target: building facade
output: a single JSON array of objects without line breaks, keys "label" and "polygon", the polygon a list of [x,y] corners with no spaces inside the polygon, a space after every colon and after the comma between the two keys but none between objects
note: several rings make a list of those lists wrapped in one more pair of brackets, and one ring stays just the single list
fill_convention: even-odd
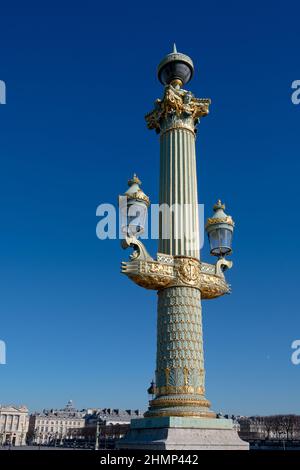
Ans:
[{"label": "building facade", "polygon": [[143,418],[143,412],[139,410],[126,410],[106,408],[100,409],[91,409],[87,410],[86,423],[87,427],[92,426],[96,426],[97,422],[103,425],[109,426],[112,425],[121,425],[130,423],[131,419],[136,418]]},{"label": "building facade", "polygon": [[37,412],[31,415],[29,421],[29,439],[31,443],[42,445],[54,443],[60,444],[64,439],[73,439],[80,429],[85,427],[85,418],[86,412],[85,410],[79,411],[75,409],[71,400],[70,400],[64,408],[58,410],[56,409],[44,410],[40,413]]},{"label": "building facade", "polygon": [[238,419],[240,427],[239,433],[242,439],[245,439],[250,442],[259,441],[272,441],[276,440],[293,441],[300,441],[300,415],[272,415],[270,416],[261,416],[241,417]]},{"label": "building facade", "polygon": [[111,449],[115,448],[115,442],[125,436],[129,430],[130,422],[133,418],[138,419],[143,417],[143,412],[137,409],[135,410],[126,410],[106,408],[99,408],[95,409],[87,409],[87,413],[85,418],[86,426],[78,431],[75,438],[76,442],[76,446],[101,449]]},{"label": "building facade", "polygon": [[6,445],[21,446],[26,444],[26,438],[29,424],[28,409],[26,406],[14,406],[11,405],[7,406],[0,406],[0,446]]}]

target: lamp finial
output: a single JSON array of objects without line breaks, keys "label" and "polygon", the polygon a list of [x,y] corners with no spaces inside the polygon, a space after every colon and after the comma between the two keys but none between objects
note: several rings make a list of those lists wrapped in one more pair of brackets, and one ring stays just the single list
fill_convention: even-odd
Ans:
[{"label": "lamp finial", "polygon": [[226,208],[225,204],[222,203],[221,199],[218,199],[216,203],[213,207],[214,212],[215,212],[220,209],[225,210],[225,206]]},{"label": "lamp finial", "polygon": [[142,183],[136,174],[137,173],[134,173],[132,178],[128,180],[128,185],[129,187],[133,185],[134,184],[136,184],[141,185]]}]

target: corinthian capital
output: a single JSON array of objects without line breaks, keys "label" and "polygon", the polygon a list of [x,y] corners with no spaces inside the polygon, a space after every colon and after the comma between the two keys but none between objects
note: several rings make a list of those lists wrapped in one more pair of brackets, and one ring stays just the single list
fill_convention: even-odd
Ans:
[{"label": "corinthian capital", "polygon": [[186,128],[195,132],[195,128],[200,118],[206,116],[209,112],[210,99],[198,98],[194,97],[190,91],[175,88],[171,85],[166,85],[163,99],[157,99],[155,102],[155,106],[154,110],[147,114],[145,118],[149,129],[155,129],[157,133],[163,132],[172,128]]}]

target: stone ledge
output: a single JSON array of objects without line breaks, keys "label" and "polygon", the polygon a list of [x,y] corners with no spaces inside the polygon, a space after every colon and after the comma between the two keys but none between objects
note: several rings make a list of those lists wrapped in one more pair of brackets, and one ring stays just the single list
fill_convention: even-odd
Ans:
[{"label": "stone ledge", "polygon": [[181,428],[204,429],[227,429],[229,430],[233,429],[233,423],[231,419],[227,419],[223,418],[219,419],[210,418],[174,417],[156,417],[152,418],[131,419],[131,429],[144,429],[167,428]]},{"label": "stone ledge", "polygon": [[153,450],[249,450],[249,444],[240,439],[237,432],[233,429],[181,428],[168,428],[149,428],[131,429],[125,437],[117,442],[116,447],[118,449]]}]

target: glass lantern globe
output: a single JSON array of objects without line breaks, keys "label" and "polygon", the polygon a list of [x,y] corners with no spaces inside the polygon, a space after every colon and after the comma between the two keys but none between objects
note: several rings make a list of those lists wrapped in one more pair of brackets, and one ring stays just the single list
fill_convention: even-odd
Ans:
[{"label": "glass lantern globe", "polygon": [[178,52],[174,43],[173,51],[169,54],[163,58],[158,67],[158,79],[163,85],[167,85],[171,84],[176,83],[180,86],[187,84],[192,78],[194,73],[194,66],[191,58],[184,54]]},{"label": "glass lantern globe", "polygon": [[127,222],[128,230],[128,235],[137,237],[144,232],[146,223],[147,215],[147,205],[144,203],[137,200],[135,201],[129,201],[128,204]]},{"label": "glass lantern globe", "polygon": [[133,237],[137,238],[144,232],[147,219],[147,211],[150,201],[148,197],[140,188],[141,182],[135,174],[134,174],[133,178],[128,181],[129,188],[124,195],[119,197],[119,203],[121,222],[121,230],[124,236]]},{"label": "glass lantern globe", "polygon": [[208,235],[210,246],[210,251],[211,255],[219,257],[223,257],[232,253],[232,238],[233,234],[234,224],[232,217],[228,215],[224,212],[226,206],[219,201],[213,206],[214,214],[212,217],[208,219],[205,228]]}]

